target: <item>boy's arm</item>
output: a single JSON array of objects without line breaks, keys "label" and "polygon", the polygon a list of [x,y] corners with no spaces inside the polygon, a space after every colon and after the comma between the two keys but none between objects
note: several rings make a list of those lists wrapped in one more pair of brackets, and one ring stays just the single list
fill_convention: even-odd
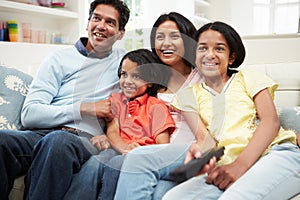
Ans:
[{"label": "boy's arm", "polygon": [[119,152],[122,153],[126,152],[126,151],[128,144],[124,142],[120,136],[120,128],[117,120],[116,119],[110,120],[112,121],[107,122],[107,136],[110,142],[112,147]]},{"label": "boy's arm", "polygon": [[170,143],[170,134],[167,128],[166,130],[159,134],[157,136],[155,139],[157,144],[163,144]]}]

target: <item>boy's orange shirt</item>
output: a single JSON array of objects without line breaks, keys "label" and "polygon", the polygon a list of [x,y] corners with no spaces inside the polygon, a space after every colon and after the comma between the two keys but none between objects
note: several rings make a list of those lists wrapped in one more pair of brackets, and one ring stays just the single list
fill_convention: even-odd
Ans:
[{"label": "boy's orange shirt", "polygon": [[131,101],[128,101],[127,97],[121,93],[113,93],[110,97],[112,104],[113,113],[116,120],[117,118],[120,128],[120,135],[124,142],[128,144],[133,142],[137,142],[141,145],[145,145],[156,144],[155,138],[162,132],[168,129],[170,134],[172,134],[176,127],[166,104],[161,100],[155,97],[150,96],[149,97],[147,93],[142,96],[138,97]]}]

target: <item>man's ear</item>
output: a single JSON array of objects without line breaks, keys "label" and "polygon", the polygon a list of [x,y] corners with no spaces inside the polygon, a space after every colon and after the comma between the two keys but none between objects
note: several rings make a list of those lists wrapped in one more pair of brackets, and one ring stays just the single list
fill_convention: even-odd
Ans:
[{"label": "man's ear", "polygon": [[119,30],[118,34],[118,38],[116,39],[121,40],[122,39],[125,33],[125,30]]},{"label": "man's ear", "polygon": [[89,19],[86,26],[86,29],[84,30],[88,31],[89,21],[90,23]]},{"label": "man's ear", "polygon": [[236,53],[232,53],[229,57],[229,63],[230,65],[235,61],[236,57]]}]

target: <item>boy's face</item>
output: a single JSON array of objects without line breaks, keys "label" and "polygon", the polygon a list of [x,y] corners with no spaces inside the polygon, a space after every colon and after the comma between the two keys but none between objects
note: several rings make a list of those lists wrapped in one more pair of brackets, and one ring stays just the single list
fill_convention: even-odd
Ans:
[{"label": "boy's face", "polygon": [[138,65],[136,62],[133,62],[129,59],[127,58],[123,60],[122,65],[120,80],[120,85],[121,89],[126,97],[130,99],[130,98],[134,98],[142,95],[146,92],[147,88],[151,86],[151,85],[146,82],[141,78],[137,69]]},{"label": "boy's face", "polygon": [[119,31],[119,17],[120,13],[112,6],[103,4],[99,4],[95,9],[91,18],[88,22],[87,29],[89,38],[87,48],[89,51],[93,50],[97,53],[105,53],[111,51],[113,44],[118,40],[122,39],[124,34],[124,30]]}]

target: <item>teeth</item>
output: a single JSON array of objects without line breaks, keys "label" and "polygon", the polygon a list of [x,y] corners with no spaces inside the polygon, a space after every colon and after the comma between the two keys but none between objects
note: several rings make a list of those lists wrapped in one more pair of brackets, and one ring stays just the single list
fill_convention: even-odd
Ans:
[{"label": "teeth", "polygon": [[217,64],[213,63],[204,62],[203,64],[210,66],[213,66]]},{"label": "teeth", "polygon": [[99,33],[100,32],[94,32],[94,35],[98,37],[102,37],[105,38],[105,36],[104,35]]},{"label": "teeth", "polygon": [[174,50],[163,50],[162,52],[165,54],[173,54],[174,52]]}]

